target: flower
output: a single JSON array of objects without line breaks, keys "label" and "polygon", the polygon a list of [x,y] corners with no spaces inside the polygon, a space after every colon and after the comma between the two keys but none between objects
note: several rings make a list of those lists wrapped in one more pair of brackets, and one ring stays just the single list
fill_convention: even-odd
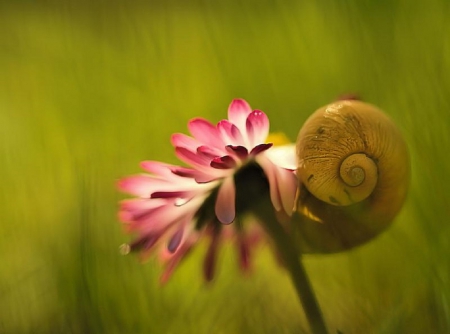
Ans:
[{"label": "flower", "polygon": [[143,161],[140,166],[149,173],[127,177],[119,181],[119,189],[138,197],[124,200],[120,204],[119,218],[126,224],[128,232],[138,234],[137,239],[130,244],[122,247],[124,253],[134,250],[140,250],[146,256],[160,245],[160,256],[167,268],[161,279],[165,282],[179,263],[203,235],[207,235],[212,239],[205,259],[204,270],[207,279],[212,279],[218,246],[226,234],[237,241],[242,268],[248,268],[250,248],[260,239],[261,231],[257,225],[244,226],[237,218],[249,208],[237,202],[237,197],[246,198],[240,192],[245,192],[247,178],[237,176],[247,173],[263,173],[258,182],[268,183],[272,205],[279,216],[290,216],[293,210],[296,187],[294,146],[274,147],[272,143],[265,143],[269,133],[269,120],[265,113],[259,110],[252,110],[246,100],[234,99],[228,109],[228,118],[215,125],[202,118],[195,118],[187,124],[192,137],[179,133],[174,134],[171,139],[177,157],[190,167],[177,166],[155,161]]}]

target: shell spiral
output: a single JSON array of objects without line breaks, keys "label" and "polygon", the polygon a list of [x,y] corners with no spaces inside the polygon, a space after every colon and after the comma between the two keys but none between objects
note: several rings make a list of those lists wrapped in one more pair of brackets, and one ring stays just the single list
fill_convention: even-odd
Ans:
[{"label": "shell spiral", "polygon": [[409,181],[409,159],[405,142],[395,125],[378,107],[359,101],[347,100],[336,102],[321,108],[311,115],[300,131],[297,139],[296,150],[298,166],[297,171],[299,190],[297,201],[297,213],[299,218],[306,222],[299,227],[304,250],[312,252],[333,252],[347,249],[361,244],[379,234],[390,224],[400,209],[405,199]]}]

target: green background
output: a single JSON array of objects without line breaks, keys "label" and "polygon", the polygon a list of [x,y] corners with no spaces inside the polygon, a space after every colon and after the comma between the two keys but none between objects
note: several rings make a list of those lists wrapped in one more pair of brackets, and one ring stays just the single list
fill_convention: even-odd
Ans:
[{"label": "green background", "polygon": [[449,203],[450,139],[450,9],[448,1],[326,1],[83,1],[2,1],[0,5],[0,225],[0,333],[301,333],[307,326],[286,273],[277,264],[268,246],[256,250],[252,275],[242,276],[237,269],[235,251],[230,245],[222,249],[217,277],[211,284],[204,283],[200,266],[206,247],[201,243],[164,288],[159,285],[160,267],[152,260],[142,266],[135,256],[119,256],[118,245],[129,240],[116,218],[117,201],[124,197],[114,188],[117,178],[139,172],[138,161],[150,159],[177,163],[169,139],[173,132],[186,132],[186,122],[197,115],[217,121],[225,117],[228,104],[234,97],[243,97],[255,108],[264,110],[270,117],[272,131],[284,131],[293,141],[304,120],[316,109],[344,93],[359,93],[363,99],[382,107],[400,127],[409,145],[412,161],[412,183],[407,203],[393,226],[375,241],[345,254],[305,257],[305,263],[330,329],[350,333],[450,333]]}]

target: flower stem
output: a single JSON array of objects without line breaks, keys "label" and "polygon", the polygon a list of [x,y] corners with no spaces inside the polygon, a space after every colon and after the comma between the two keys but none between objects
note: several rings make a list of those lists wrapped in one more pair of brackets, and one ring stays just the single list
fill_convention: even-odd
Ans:
[{"label": "flower stem", "polygon": [[237,212],[245,212],[250,211],[256,215],[267,232],[273,240],[278,251],[282,261],[289,273],[299,299],[301,303],[311,330],[311,334],[327,334],[327,330],[325,324],[322,314],[306,272],[301,261],[301,254],[292,237],[284,226],[278,222],[270,197],[269,185],[262,169],[256,164],[249,164],[235,175],[236,193],[236,208]]},{"label": "flower stem", "polygon": [[255,211],[262,224],[268,233],[272,238],[278,251],[282,261],[289,273],[300,301],[302,305],[312,333],[315,334],[328,334],[321,311],[305,269],[302,262],[300,253],[291,237],[280,223],[278,223],[273,212],[273,208],[270,203],[261,203]]}]

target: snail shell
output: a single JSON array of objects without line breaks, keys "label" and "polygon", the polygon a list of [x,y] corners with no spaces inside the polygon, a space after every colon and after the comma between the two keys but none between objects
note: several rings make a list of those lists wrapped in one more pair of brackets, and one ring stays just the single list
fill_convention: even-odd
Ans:
[{"label": "snail shell", "polygon": [[380,110],[374,106],[360,101],[343,100],[323,107],[310,116],[299,133],[296,145],[298,167],[297,172],[299,187],[296,203],[296,212],[293,219],[300,242],[300,247],[303,252],[318,252],[322,253],[342,251],[364,243],[382,232],[392,221],[401,208],[406,196],[409,180],[409,159],[406,145],[399,131],[391,120]]}]

